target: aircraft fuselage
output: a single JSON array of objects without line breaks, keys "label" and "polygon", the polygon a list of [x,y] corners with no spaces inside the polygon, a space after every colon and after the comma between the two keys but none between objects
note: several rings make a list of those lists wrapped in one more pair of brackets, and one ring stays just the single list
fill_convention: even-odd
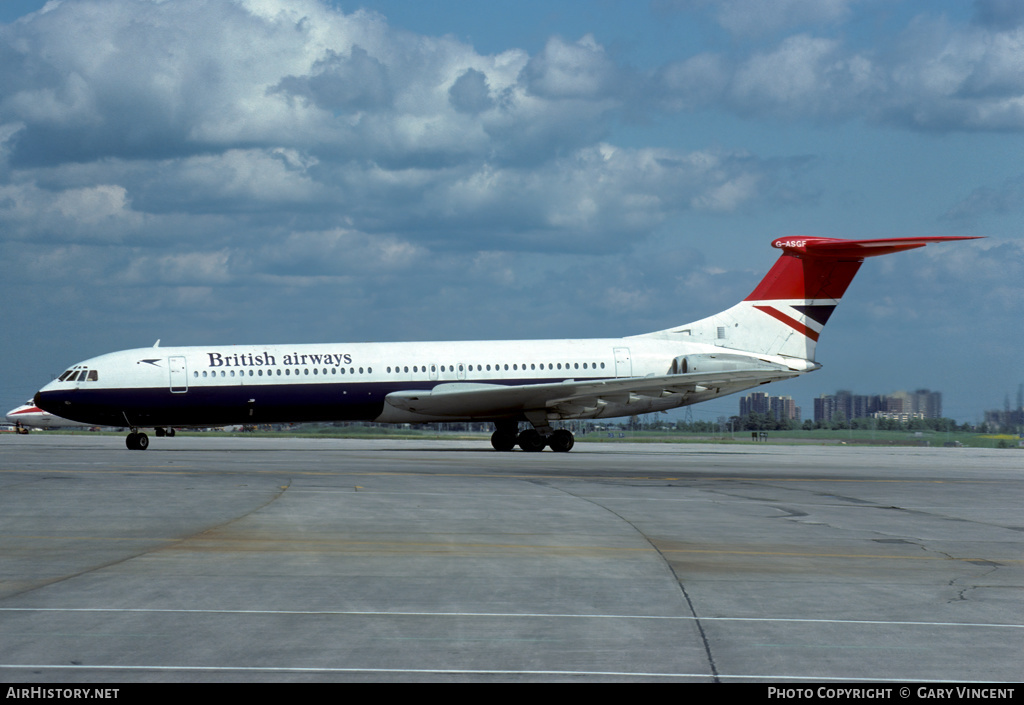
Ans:
[{"label": "aircraft fuselage", "polygon": [[[171,426],[214,426],[230,424],[361,420],[400,423],[511,418],[508,413],[477,412],[464,415],[424,415],[396,408],[386,402],[387,394],[461,384],[518,386],[667,374],[673,360],[683,354],[727,352],[713,346],[636,338],[499,341],[217,346],[145,348],[110,353],[79,363],[79,379],[52,382],[41,390],[37,399],[67,418],[93,424],[148,427]],[[624,399],[622,403],[605,404],[584,418],[610,417],[668,409],[719,395],[710,390],[685,397]]]}]

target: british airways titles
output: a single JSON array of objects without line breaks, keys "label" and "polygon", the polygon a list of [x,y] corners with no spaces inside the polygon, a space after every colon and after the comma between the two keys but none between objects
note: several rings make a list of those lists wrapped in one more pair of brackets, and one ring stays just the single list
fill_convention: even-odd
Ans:
[{"label": "british airways titles", "polygon": [[[276,356],[265,351],[261,353],[226,353],[208,352],[209,363],[208,367],[214,368],[223,367],[253,367],[274,366],[278,365]],[[285,366],[302,365],[316,365],[321,364],[338,366],[352,363],[353,359],[351,354],[345,353],[303,354],[293,353],[284,355],[281,364]]]}]

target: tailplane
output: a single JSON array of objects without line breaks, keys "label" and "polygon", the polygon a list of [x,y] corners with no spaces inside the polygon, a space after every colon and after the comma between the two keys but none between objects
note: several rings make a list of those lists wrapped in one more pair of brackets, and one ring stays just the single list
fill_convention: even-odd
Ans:
[{"label": "tailplane", "polygon": [[787,237],[775,240],[771,245],[784,251],[773,267],[748,297],[730,309],[696,322],[649,335],[761,354],[814,360],[816,344],[823,329],[865,258],[918,248],[930,243],[977,238],[969,237],[922,237],[897,239],[845,240],[809,237]]}]

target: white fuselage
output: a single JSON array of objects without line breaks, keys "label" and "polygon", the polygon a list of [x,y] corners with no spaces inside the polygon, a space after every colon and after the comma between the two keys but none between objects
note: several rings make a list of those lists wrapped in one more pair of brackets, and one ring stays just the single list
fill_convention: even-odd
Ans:
[{"label": "white fuselage", "polygon": [[[208,426],[239,423],[358,420],[404,423],[511,418],[507,415],[428,416],[392,407],[384,399],[392,392],[427,390],[452,383],[508,386],[665,375],[679,355],[720,351],[716,346],[638,337],[625,338],[504,341],[424,342],[284,345],[251,345],[141,348],[107,354],[79,363],[70,378],[53,381],[39,392],[44,397],[60,396],[59,410],[65,417],[90,423],[135,426]],[[590,413],[580,412],[572,418],[610,417],[662,410],[700,401],[751,386],[744,385],[671,398],[626,399],[620,404],[604,404]]]}]

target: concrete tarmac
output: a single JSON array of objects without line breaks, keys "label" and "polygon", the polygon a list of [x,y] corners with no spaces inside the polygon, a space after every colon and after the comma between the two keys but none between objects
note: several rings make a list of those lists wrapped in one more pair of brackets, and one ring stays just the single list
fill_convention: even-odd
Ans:
[{"label": "concrete tarmac", "polygon": [[1024,451],[830,446],[606,444],[579,442],[571,453],[497,453],[482,441],[381,441],[194,437],[154,438],[148,452],[128,451],[119,436],[6,434],[0,438],[0,681],[28,683],[391,681],[622,681],[803,683],[1020,682],[1024,674]]}]

